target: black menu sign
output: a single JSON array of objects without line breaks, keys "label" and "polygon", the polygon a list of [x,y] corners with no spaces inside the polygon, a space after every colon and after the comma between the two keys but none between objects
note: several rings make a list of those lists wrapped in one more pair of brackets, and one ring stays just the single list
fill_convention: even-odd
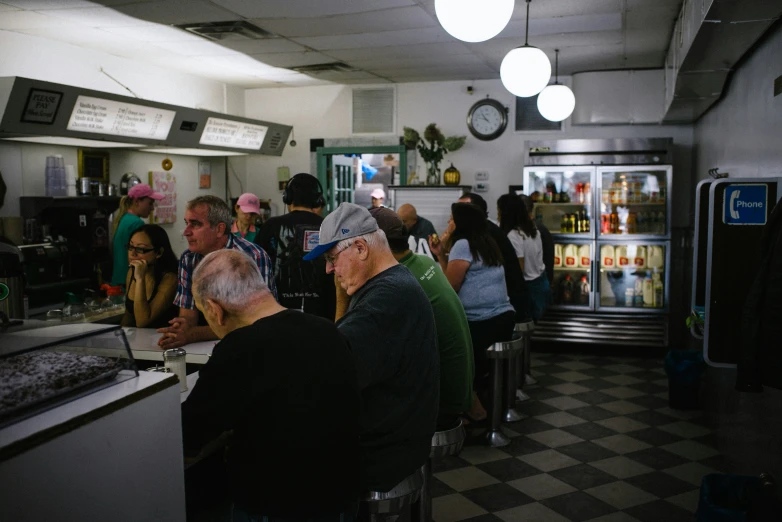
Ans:
[{"label": "black menu sign", "polygon": [[39,89],[30,89],[30,91],[22,115],[21,121],[31,123],[52,124],[55,120],[64,93],[59,92]]}]

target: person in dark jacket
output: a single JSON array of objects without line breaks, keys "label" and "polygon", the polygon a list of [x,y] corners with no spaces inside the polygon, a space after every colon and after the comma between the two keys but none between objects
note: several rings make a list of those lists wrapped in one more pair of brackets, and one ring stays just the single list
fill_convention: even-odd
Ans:
[{"label": "person in dark jacket", "polygon": [[[507,293],[511,303],[516,311],[515,322],[521,322],[531,319],[524,316],[526,297],[526,288],[523,274],[517,259],[514,248],[507,236],[498,225],[487,219],[488,233],[498,245],[502,254]],[[472,203],[477,206],[488,216],[488,207],[486,202],[480,195],[473,193],[466,193],[457,201]]]}]

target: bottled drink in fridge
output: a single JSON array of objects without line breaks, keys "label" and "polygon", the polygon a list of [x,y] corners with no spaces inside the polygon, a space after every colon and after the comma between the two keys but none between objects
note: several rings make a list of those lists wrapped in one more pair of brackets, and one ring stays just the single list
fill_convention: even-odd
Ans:
[{"label": "bottled drink in fridge", "polygon": [[569,304],[573,302],[573,297],[574,285],[570,274],[567,274],[563,280],[561,284],[561,302],[564,304]]},{"label": "bottled drink in fridge", "polygon": [[643,301],[644,307],[654,307],[654,287],[651,275],[647,274],[647,275],[643,282]]},{"label": "bottled drink in fridge", "polygon": [[658,308],[662,308],[664,305],[664,287],[659,273],[655,273],[652,275],[654,298],[654,307]]},{"label": "bottled drink in fridge", "polygon": [[586,275],[582,275],[578,287],[578,300],[579,304],[584,305],[588,305],[589,303],[590,286]]}]

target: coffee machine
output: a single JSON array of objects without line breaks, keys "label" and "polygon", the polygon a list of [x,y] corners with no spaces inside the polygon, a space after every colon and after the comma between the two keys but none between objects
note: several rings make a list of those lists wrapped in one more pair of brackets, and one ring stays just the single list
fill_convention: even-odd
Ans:
[{"label": "coffee machine", "polygon": [[21,254],[18,248],[0,238],[0,314],[5,314],[8,318],[19,319],[25,319],[24,295],[25,291],[25,280],[23,271]]}]

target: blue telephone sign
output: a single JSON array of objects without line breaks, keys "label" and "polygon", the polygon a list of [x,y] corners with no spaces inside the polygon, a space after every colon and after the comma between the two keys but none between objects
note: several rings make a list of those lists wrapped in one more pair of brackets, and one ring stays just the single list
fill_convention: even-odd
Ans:
[{"label": "blue telephone sign", "polygon": [[768,196],[768,186],[764,184],[733,184],[726,188],[724,193],[723,222],[728,225],[765,225],[767,220]]}]

